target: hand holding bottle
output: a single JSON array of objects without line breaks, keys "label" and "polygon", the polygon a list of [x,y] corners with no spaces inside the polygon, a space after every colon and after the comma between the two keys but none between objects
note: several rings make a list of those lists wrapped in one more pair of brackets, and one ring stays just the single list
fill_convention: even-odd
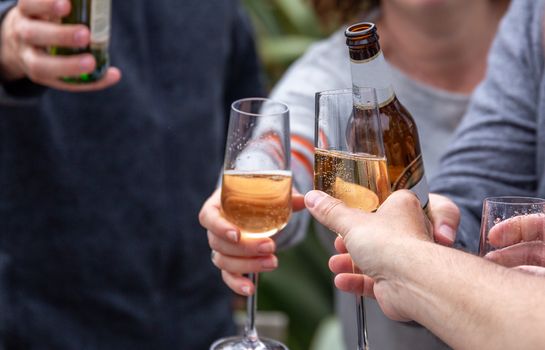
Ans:
[{"label": "hand holding bottle", "polygon": [[[412,255],[419,253],[418,247],[429,245],[433,241],[431,224],[421,209],[419,199],[409,191],[402,190],[392,193],[375,213],[369,213],[347,207],[343,202],[318,191],[312,191],[306,194],[305,203],[311,214],[320,222],[343,238],[336,241],[336,247],[340,254],[332,257],[329,263],[330,269],[336,274],[335,285],[345,292],[357,293],[376,298],[387,316],[395,320],[409,320],[403,309],[406,305],[395,297],[397,287],[403,282],[403,275],[410,265]],[[354,274],[353,269],[353,261],[364,274]]]},{"label": "hand holding bottle", "polygon": [[94,71],[96,65],[94,57],[89,53],[67,56],[52,56],[46,51],[50,47],[72,47],[77,48],[89,45],[90,39],[90,32],[88,27],[82,24],[72,25],[62,25],[58,23],[59,19],[69,14],[71,10],[71,3],[67,0],[20,0],[16,6],[7,13],[1,25],[0,69],[2,81],[13,81],[27,77],[35,83],[58,89],[70,91],[87,91],[104,89],[120,81],[121,73],[117,68],[110,68],[102,79],[93,83],[77,85],[64,82],[59,77],[76,76]]}]

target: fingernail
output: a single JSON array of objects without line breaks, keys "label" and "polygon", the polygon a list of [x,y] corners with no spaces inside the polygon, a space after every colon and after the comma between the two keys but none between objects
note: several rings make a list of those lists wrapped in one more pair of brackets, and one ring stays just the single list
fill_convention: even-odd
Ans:
[{"label": "fingernail", "polygon": [[277,267],[278,266],[278,262],[276,257],[273,257],[262,260],[261,264],[263,268],[268,269],[273,269]]},{"label": "fingernail", "polygon": [[271,242],[261,243],[257,248],[257,252],[260,254],[270,254],[274,252],[274,244]]},{"label": "fingernail", "polygon": [[320,191],[311,191],[306,194],[305,199],[306,206],[309,208],[313,208],[322,200],[328,196],[324,193]]},{"label": "fingernail", "polygon": [[239,239],[239,236],[237,232],[233,230],[231,230],[226,232],[226,235],[228,239],[236,243],[238,243]]},{"label": "fingernail", "polygon": [[92,67],[94,58],[90,57],[85,57],[81,59],[79,63],[80,64],[80,68],[84,71],[89,71]]},{"label": "fingernail", "polygon": [[454,241],[456,236],[456,232],[449,226],[444,224],[440,226],[439,231],[440,234],[449,239],[452,241]]},{"label": "fingernail", "polygon": [[79,45],[83,45],[86,44],[87,38],[87,31],[83,29],[79,30],[74,34],[74,39],[75,43]]},{"label": "fingernail", "polygon": [[246,285],[244,285],[241,289],[241,291],[244,295],[249,296],[250,294],[250,287]]}]

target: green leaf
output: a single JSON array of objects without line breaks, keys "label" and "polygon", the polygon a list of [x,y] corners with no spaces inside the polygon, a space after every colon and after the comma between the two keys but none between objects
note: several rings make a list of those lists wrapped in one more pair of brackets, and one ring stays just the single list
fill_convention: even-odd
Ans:
[{"label": "green leaf", "polygon": [[289,20],[291,24],[295,29],[298,34],[302,34],[316,38],[321,37],[322,32],[317,19],[315,15],[309,7],[308,2],[304,2],[301,0],[276,0],[276,4],[282,12]]},{"label": "green leaf", "polygon": [[277,10],[272,2],[260,0],[245,0],[244,3],[251,17],[259,37],[268,36],[276,36],[281,35],[284,31],[278,19]]},{"label": "green leaf", "polygon": [[286,67],[305,52],[311,44],[315,42],[315,39],[307,36],[295,35],[286,35],[278,38],[264,38],[259,45],[263,61],[265,65],[274,64],[281,64],[286,65]]}]

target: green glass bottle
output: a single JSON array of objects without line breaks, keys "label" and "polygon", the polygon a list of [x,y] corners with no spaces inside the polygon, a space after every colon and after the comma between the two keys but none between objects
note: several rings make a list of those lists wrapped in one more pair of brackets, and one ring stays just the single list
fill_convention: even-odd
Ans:
[{"label": "green glass bottle", "polygon": [[86,47],[80,48],[73,48],[55,47],[50,50],[52,55],[72,55],[86,53],[91,53],[94,57],[96,61],[96,68],[93,72],[74,77],[63,77],[62,80],[72,83],[90,83],[101,79],[105,74],[109,66],[109,55],[108,51],[110,38],[111,10],[111,0],[71,0],[71,13],[62,19],[62,24],[84,24],[89,27],[91,34],[90,44]]}]

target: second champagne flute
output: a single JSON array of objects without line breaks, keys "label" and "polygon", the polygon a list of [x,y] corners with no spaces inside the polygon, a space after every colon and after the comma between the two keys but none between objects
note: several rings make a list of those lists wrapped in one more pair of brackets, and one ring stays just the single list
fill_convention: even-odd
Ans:
[{"label": "second champagne flute", "polygon": [[[356,88],[350,89],[321,92],[316,95],[315,156],[314,188],[323,191],[332,196],[343,201],[348,206],[369,212],[376,210],[391,192],[381,128],[380,116],[375,89],[371,88]],[[365,323],[365,314],[363,296],[356,296],[357,304],[358,350],[364,350],[369,348]]]},{"label": "second champagne flute", "polygon": [[[232,106],[226,145],[221,196],[222,213],[231,222],[239,227],[244,239],[252,239],[272,236],[286,225],[291,214],[291,202],[292,176],[290,168],[290,149],[289,110],[285,104],[262,98],[249,98],[234,102]],[[255,321],[257,294],[257,273],[251,273],[249,277],[256,287],[256,292],[247,300],[247,321],[243,337],[236,336],[218,340],[211,346],[210,350],[287,350],[286,346],[275,340],[258,337]]]},{"label": "second champagne flute", "polygon": [[483,202],[479,256],[485,256],[489,254],[490,259],[507,267],[513,267],[521,265],[541,265],[542,258],[536,259],[532,255],[538,252],[540,257],[544,247],[543,238],[545,234],[545,199],[529,197],[521,197],[505,196],[503,197],[488,197]]}]

